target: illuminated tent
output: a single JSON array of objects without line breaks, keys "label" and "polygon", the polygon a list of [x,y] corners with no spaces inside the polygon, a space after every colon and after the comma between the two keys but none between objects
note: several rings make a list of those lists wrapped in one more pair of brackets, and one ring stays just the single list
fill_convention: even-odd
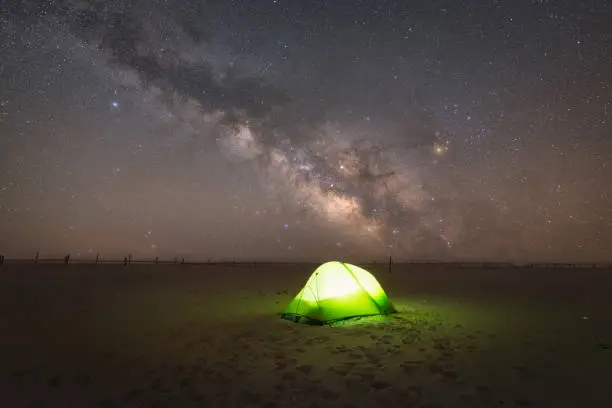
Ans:
[{"label": "illuminated tent", "polygon": [[312,324],[325,324],[353,317],[378,315],[394,313],[396,311],[383,289],[375,277],[366,270],[350,264],[335,261],[325,263],[319,266],[310,277],[303,288],[285,309],[281,317],[289,321]]}]

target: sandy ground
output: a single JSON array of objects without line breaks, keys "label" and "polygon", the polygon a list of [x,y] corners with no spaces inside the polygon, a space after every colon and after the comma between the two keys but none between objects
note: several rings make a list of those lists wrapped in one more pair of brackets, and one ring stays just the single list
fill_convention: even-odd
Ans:
[{"label": "sandy ground", "polygon": [[19,266],[7,264],[0,271],[0,407],[104,407],[119,406],[302,407],[485,407],[508,406],[562,407],[612,407],[612,270],[465,270],[431,266],[396,266],[390,275],[384,266],[367,268],[376,275],[401,313],[386,319],[366,319],[333,327],[315,327],[295,324],[279,319],[279,313],[310,275],[313,266],[149,266],[41,265]]}]

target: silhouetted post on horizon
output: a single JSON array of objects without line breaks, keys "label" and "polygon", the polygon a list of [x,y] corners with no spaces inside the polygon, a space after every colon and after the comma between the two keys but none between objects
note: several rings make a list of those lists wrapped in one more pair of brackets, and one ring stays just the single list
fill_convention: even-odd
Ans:
[{"label": "silhouetted post on horizon", "polygon": [[158,264],[159,262],[159,257],[156,257],[155,260],[155,264]]},{"label": "silhouetted post on horizon", "polygon": [[69,264],[70,260],[70,254],[66,254],[68,255],[65,255],[64,260],[64,264],[67,265]]},{"label": "silhouetted post on horizon", "polygon": [[392,258],[390,255],[389,257],[388,272],[391,273],[393,261],[392,262]]},{"label": "silhouetted post on horizon", "polygon": [[100,258],[100,256],[98,252],[96,255],[95,264],[99,264]]},{"label": "silhouetted post on horizon", "polygon": [[0,269],[4,264],[5,259],[4,255],[0,255]]},{"label": "silhouetted post on horizon", "polygon": [[128,264],[128,257],[126,257],[128,256],[124,257],[123,264],[125,266],[129,265]]},{"label": "silhouetted post on horizon", "polygon": [[35,258],[35,264],[38,264],[39,262],[39,252],[37,252]]}]

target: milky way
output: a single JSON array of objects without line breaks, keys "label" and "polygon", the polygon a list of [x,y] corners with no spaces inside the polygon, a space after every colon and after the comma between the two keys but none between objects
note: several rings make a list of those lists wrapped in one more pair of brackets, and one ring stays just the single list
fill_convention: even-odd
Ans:
[{"label": "milky way", "polygon": [[[36,251],[121,254],[131,250],[140,256],[181,255],[196,258],[275,258],[288,259],[341,257],[420,259],[553,260],[605,260],[610,258],[611,220],[609,150],[610,93],[610,31],[604,23],[611,9],[604,3],[573,7],[559,2],[526,2],[526,9],[494,2],[485,6],[416,2],[409,7],[399,2],[357,3],[354,8],[316,1],[309,8],[283,1],[218,3],[178,0],[163,2],[116,1],[44,2],[25,7],[17,2],[3,13],[5,64],[2,88],[10,90],[2,101],[3,166],[0,217],[7,229],[1,244],[17,255]],[[87,162],[79,172],[69,168],[77,162]],[[82,94],[86,103],[65,102]]]}]

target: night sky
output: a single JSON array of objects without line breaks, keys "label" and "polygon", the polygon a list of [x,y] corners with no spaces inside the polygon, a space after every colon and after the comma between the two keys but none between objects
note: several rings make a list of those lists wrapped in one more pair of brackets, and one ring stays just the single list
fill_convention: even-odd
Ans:
[{"label": "night sky", "polygon": [[601,0],[571,1],[525,0],[328,1],[60,0],[0,2],[0,252],[9,257],[71,254],[76,257],[124,257],[182,257],[188,259],[345,260],[403,259],[612,262],[612,2]]}]

